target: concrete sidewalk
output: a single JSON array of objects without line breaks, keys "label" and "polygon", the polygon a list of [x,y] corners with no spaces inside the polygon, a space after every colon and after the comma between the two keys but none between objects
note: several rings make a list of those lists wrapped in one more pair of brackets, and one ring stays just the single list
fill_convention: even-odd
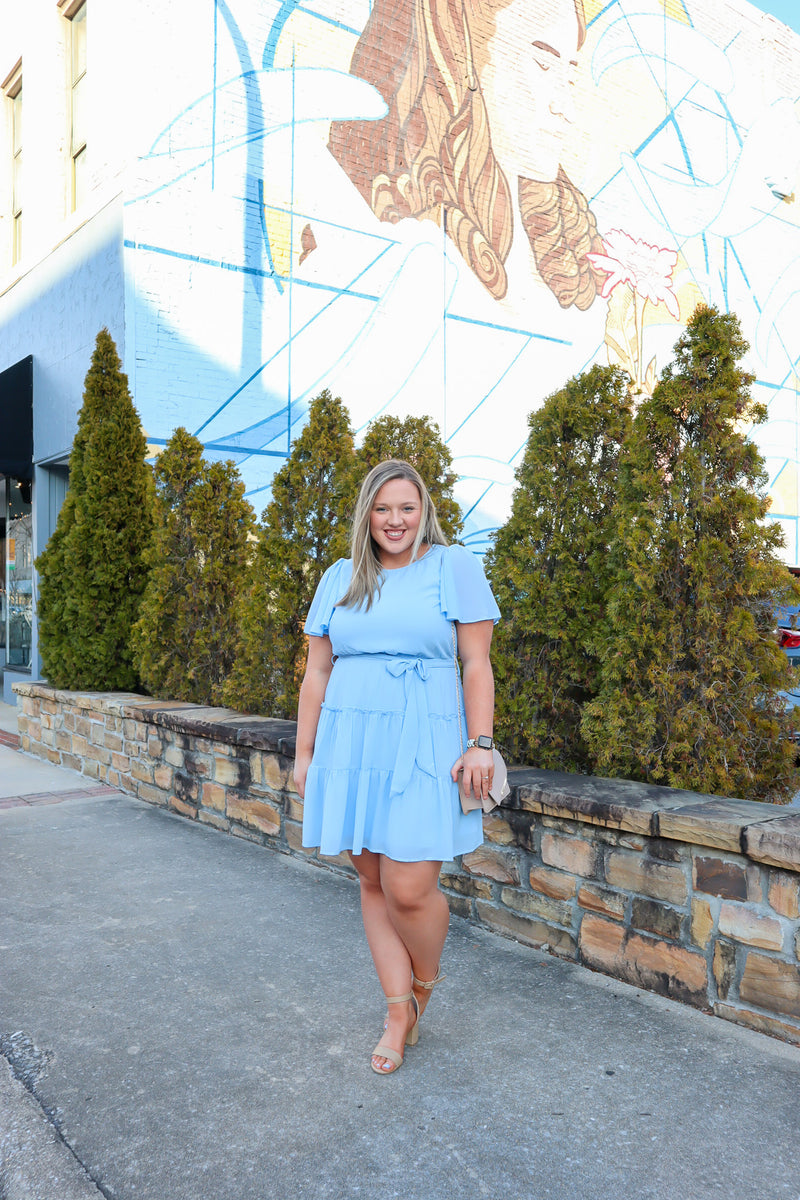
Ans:
[{"label": "concrete sidewalk", "polygon": [[[396,1076],[380,1080],[368,1067],[385,1011],[362,934],[356,888],[343,878],[165,813],[119,793],[73,796],[76,775],[64,770],[59,803],[21,803],[0,811],[0,1050],[14,1072],[0,1059],[0,1195],[6,1200],[272,1200],[350,1199],[461,1200],[463,1196],[536,1200],[799,1200],[800,1183],[800,1051],[494,936],[454,919],[444,961],[448,979],[433,995],[419,1041]],[[12,754],[39,792],[36,761],[0,746],[0,779]]]}]

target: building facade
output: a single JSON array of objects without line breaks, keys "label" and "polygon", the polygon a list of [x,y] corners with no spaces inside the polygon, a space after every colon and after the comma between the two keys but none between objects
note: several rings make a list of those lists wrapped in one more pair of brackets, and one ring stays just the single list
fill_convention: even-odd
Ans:
[{"label": "building facade", "polygon": [[38,672],[33,560],[49,538],[66,485],[66,466],[96,332],[106,325],[116,341],[154,453],[180,423],[200,437],[209,456],[235,459],[257,509],[267,501],[271,477],[304,422],[309,401],[325,386],[343,398],[358,434],[377,414],[427,415],[437,422],[453,454],[468,543],[479,552],[507,512],[530,412],[567,379],[597,361],[621,363],[643,393],[650,391],[690,313],[701,299],[737,313],[749,342],[755,395],[768,404],[769,420],[752,432],[767,461],[773,518],[785,528],[787,563],[798,564],[798,358],[800,354],[800,38],[743,0],[270,0],[145,0],[134,9],[114,0],[29,0],[3,9],[0,204],[0,471],[4,520],[3,648],[7,686],[24,672]]}]

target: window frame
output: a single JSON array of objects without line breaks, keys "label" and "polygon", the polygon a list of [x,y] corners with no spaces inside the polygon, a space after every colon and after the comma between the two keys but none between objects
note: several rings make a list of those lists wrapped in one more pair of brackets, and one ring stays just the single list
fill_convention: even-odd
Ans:
[{"label": "window frame", "polygon": [[[22,61],[21,57],[0,85],[9,105],[10,189],[11,239],[11,266],[16,265],[22,256],[23,205],[22,200],[23,192],[22,181],[23,159],[22,118],[23,88]],[[17,124],[20,128],[18,137]]]}]

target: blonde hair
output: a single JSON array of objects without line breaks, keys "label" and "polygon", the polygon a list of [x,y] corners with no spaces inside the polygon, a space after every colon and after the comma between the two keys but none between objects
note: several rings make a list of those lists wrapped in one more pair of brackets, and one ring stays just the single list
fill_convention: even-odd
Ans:
[{"label": "blonde hair", "polygon": [[[488,41],[493,31],[493,12],[512,0],[416,0],[397,5],[396,0],[376,0],[352,59],[350,72],[376,86],[388,105],[387,117],[375,122],[333,122],[328,147],[380,219],[394,223],[405,217],[441,221],[467,263],[493,296],[501,300],[508,288],[505,265],[513,235],[513,208],[511,188],[492,150],[488,116],[475,65],[467,7],[480,10]],[[535,235],[524,211],[522,218],[541,276],[563,306],[589,307],[596,295],[594,269],[583,257],[586,249],[602,250],[593,216],[584,199],[561,171],[560,178],[568,186],[557,189],[555,209],[545,203],[538,207]],[[571,0],[578,21],[578,47],[584,42],[586,27],[582,0]],[[562,198],[571,211],[565,220],[560,213]],[[542,233],[549,245],[546,255],[540,251]],[[537,181],[519,180],[536,190]],[[549,233],[542,228],[549,221]]]},{"label": "blonde hair", "polygon": [[411,550],[411,563],[417,559],[422,545],[449,545],[440,527],[432,499],[418,471],[408,461],[391,459],[378,464],[370,470],[362,484],[354,511],[351,533],[352,576],[347,590],[336,605],[358,608],[364,605],[367,612],[379,593],[383,577],[383,570],[370,531],[370,518],[375,500],[382,487],[393,480],[402,479],[413,483],[419,493],[421,505],[420,521]]}]

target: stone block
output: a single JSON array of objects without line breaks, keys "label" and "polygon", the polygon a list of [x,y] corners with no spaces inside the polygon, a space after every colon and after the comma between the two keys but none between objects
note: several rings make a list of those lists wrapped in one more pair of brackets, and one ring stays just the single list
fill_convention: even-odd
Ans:
[{"label": "stone block", "polygon": [[767,950],[780,951],[783,945],[783,931],[780,921],[775,918],[759,915],[747,906],[724,900],[720,909],[718,928],[720,935]]},{"label": "stone block", "polygon": [[182,772],[174,770],[172,790],[183,802],[196,807],[199,803],[200,789],[200,782],[196,779]]},{"label": "stone block", "polygon": [[624,927],[592,914],[585,914],[581,924],[579,946],[580,958],[586,965],[632,984],[701,1008],[708,1006],[708,973],[705,957],[698,952],[667,942],[628,931]]},{"label": "stone block", "polygon": [[570,928],[573,923],[573,906],[567,902],[558,900],[508,887],[503,887],[500,893],[501,903],[506,907],[516,912],[540,917],[550,922]]},{"label": "stone block", "polygon": [[[62,728],[70,732],[74,732],[76,717],[74,713],[67,710],[62,713]],[[20,719],[18,716],[17,721],[18,731],[20,727]]]},{"label": "stone block", "polygon": [[739,991],[740,999],[745,1003],[787,1016],[800,1019],[800,969],[791,964],[753,952],[748,952]]},{"label": "stone block", "polygon": [[680,940],[683,915],[680,911],[655,900],[638,897],[634,897],[632,902],[631,919],[630,925],[635,929],[655,934],[660,937],[676,941]]},{"label": "stone block", "polygon": [[[151,784],[140,782],[132,786],[131,789],[139,798],[151,804],[162,807],[166,805],[169,798],[169,794]],[[196,815],[193,809],[189,815]],[[119,780],[122,782],[122,775]]]},{"label": "stone block", "polygon": [[575,878],[570,875],[551,868],[533,866],[530,871],[529,876],[530,887],[534,890],[552,898],[563,900],[570,899],[576,894],[577,884]]},{"label": "stone block", "polygon": [[759,902],[763,899],[758,867],[741,860],[737,862],[714,857],[695,855],[693,859],[693,884],[696,891],[730,900]]},{"label": "stone block", "polygon": [[280,834],[281,826],[281,814],[274,806],[267,804],[260,800],[251,799],[240,793],[228,792],[226,811],[229,818],[270,836],[276,836]]},{"label": "stone block", "polygon": [[70,752],[72,748],[72,738],[69,732],[63,729],[60,729],[55,732],[55,747],[62,752]]},{"label": "stone block", "polygon": [[218,813],[211,810],[203,809],[198,809],[197,818],[200,823],[208,825],[222,832],[230,832],[230,824],[228,820]]},{"label": "stone block", "polygon": [[99,764],[101,763],[107,766],[111,764],[111,752],[102,746],[90,744],[87,747],[85,757],[87,761],[91,760]]},{"label": "stone block", "polygon": [[490,878],[505,884],[519,884],[519,870],[516,857],[499,849],[482,846],[462,857],[462,867],[471,874]]},{"label": "stone block", "polygon": [[542,835],[541,854],[543,862],[547,865],[584,878],[597,878],[601,863],[601,853],[592,843],[576,837],[565,837],[549,832]]},{"label": "stone block", "polygon": [[284,811],[286,818],[293,821],[302,822],[303,818],[304,805],[302,800],[296,794],[290,793],[286,793],[283,798],[284,806]]},{"label": "stone block", "polygon": [[491,843],[499,845],[511,845],[515,843],[514,833],[508,821],[501,815],[496,812],[483,817],[483,825],[484,839]]},{"label": "stone block", "polygon": [[309,856],[314,853],[314,848],[307,848],[302,845],[302,826],[296,822],[290,821],[284,821],[284,833],[287,843],[291,850],[297,853]]},{"label": "stone block", "polygon": [[124,741],[118,734],[106,731],[103,743],[110,751],[122,752]]},{"label": "stone block", "polygon": [[171,790],[173,782],[174,769],[168,764],[159,761],[155,766],[153,772],[153,779],[156,786],[165,790]]},{"label": "stone block", "polygon": [[[182,751],[183,757],[183,770],[189,775],[204,779],[211,779],[214,771],[214,758],[210,755],[194,751],[193,749],[187,747]],[[223,783],[222,778],[218,782]]]},{"label": "stone block", "polygon": [[116,771],[128,773],[130,770],[130,760],[129,756],[122,754],[112,753],[111,761],[111,765]]},{"label": "stone block", "polygon": [[668,812],[661,812],[658,816],[658,832],[660,836],[694,845],[706,846],[736,852],[741,850],[743,832],[749,824],[763,820],[767,811],[774,807],[757,802],[738,799],[697,797],[694,801]]},{"label": "stone block", "polygon": [[245,790],[249,787],[250,779],[249,761],[236,759],[218,754],[215,754],[213,778],[215,782],[223,786]]},{"label": "stone block", "polygon": [[625,912],[626,897],[616,892],[587,883],[582,885],[578,893],[578,905],[583,909],[602,914],[610,917],[615,920],[623,920]]},{"label": "stone block", "polygon": [[164,758],[167,763],[176,767],[183,767],[184,763],[184,753],[183,749],[175,745],[168,745],[164,753]]},{"label": "stone block", "polygon": [[355,872],[351,861],[347,853],[343,851],[339,854],[335,856],[319,855],[319,860],[322,864],[339,868],[347,872],[349,875],[354,876]]},{"label": "stone block", "polygon": [[153,767],[149,763],[136,759],[131,764],[131,774],[134,779],[146,783],[153,784]]},{"label": "stone block", "polygon": [[80,772],[82,767],[82,761],[79,757],[65,752],[61,754],[61,765],[76,771]]},{"label": "stone block", "polygon": [[82,735],[76,732],[72,738],[72,752],[80,756],[84,757],[88,754],[89,746],[88,740]]},{"label": "stone block", "polygon": [[471,901],[466,897],[451,893],[445,893],[445,897],[447,901],[449,909],[452,914],[467,920],[472,920],[472,908]]},{"label": "stone block", "polygon": [[466,874],[445,872],[440,873],[440,884],[445,888],[463,895],[481,898],[488,900],[492,898],[492,885],[485,881]]},{"label": "stone block", "polygon": [[493,930],[522,942],[539,948],[546,947],[559,956],[571,959],[575,958],[577,949],[574,935],[566,930],[548,924],[541,919],[511,912],[507,909],[495,906],[480,900],[475,903],[480,922]]},{"label": "stone block", "polygon": [[708,947],[713,933],[714,919],[710,902],[701,898],[693,898],[691,904],[691,914],[690,935],[692,943],[703,950]]},{"label": "stone block", "polygon": [[165,748],[163,740],[155,734],[149,733],[147,740],[147,752],[148,756],[155,760],[162,758]]},{"label": "stone block", "polygon": [[204,808],[208,808],[224,814],[226,810],[226,800],[227,796],[226,789],[215,783],[204,781],[201,786],[200,797],[201,802]]},{"label": "stone block", "polygon": [[99,777],[101,764],[98,761],[88,758],[83,759],[82,773],[88,777],[96,779]]},{"label": "stone block", "polygon": [[783,916],[793,920],[800,917],[800,876],[793,874],[773,870],[770,874],[768,889],[768,903],[773,910]]},{"label": "stone block", "polygon": [[606,881],[618,889],[637,893],[677,905],[685,904],[688,897],[688,889],[683,867],[664,863],[646,858],[625,850],[609,852],[605,873]]},{"label": "stone block", "polygon": [[179,814],[191,819],[196,819],[198,815],[198,811],[195,805],[187,803],[174,794],[169,796],[168,803],[169,808]]},{"label": "stone block", "polygon": [[736,970],[736,948],[732,943],[719,940],[715,943],[713,955],[712,970],[717,989],[718,997],[723,1000],[727,1000]]},{"label": "stone block", "polygon": [[[748,856],[756,861],[792,871],[800,872],[800,814],[796,813],[748,826],[744,833],[744,849]],[[763,805],[765,809],[772,806]]]},{"label": "stone block", "polygon": [[261,753],[261,784],[275,792],[284,790],[287,786],[291,775],[292,761],[274,753]]},{"label": "stone block", "polygon": [[776,1038],[795,1045],[800,1045],[800,1026],[736,1006],[717,1002],[714,1006],[714,1012],[716,1016],[753,1029]]}]

